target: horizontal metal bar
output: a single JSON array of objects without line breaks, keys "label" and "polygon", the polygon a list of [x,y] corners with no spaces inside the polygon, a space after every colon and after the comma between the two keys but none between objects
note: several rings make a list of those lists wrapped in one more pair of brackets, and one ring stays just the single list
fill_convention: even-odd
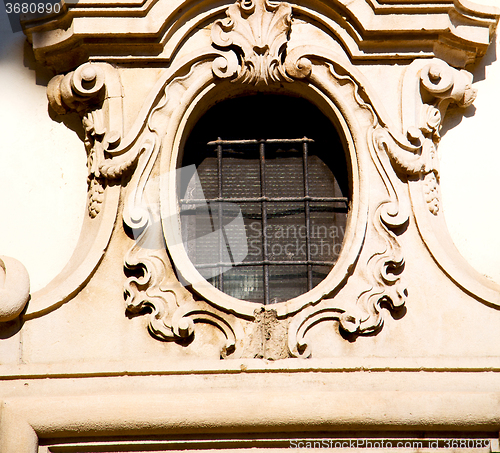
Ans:
[{"label": "horizontal metal bar", "polygon": [[199,269],[203,269],[221,267],[245,267],[252,266],[275,265],[289,266],[296,265],[300,265],[307,266],[305,265],[321,266],[333,266],[337,261],[316,261],[312,260],[290,261],[282,261],[262,260],[258,261],[237,263],[228,262],[208,264],[195,264],[195,268]]},{"label": "horizontal metal bar", "polygon": [[311,142],[315,141],[306,137],[301,138],[293,139],[258,139],[236,140],[222,140],[220,139],[208,142],[207,145],[232,144],[249,144],[272,143],[296,143]]},{"label": "horizontal metal bar", "polygon": [[215,202],[249,203],[253,202],[257,203],[262,202],[296,202],[301,203],[306,201],[313,202],[329,202],[348,203],[348,197],[316,197],[308,196],[306,197],[257,197],[253,198],[249,197],[231,198],[217,198],[195,199],[189,200],[183,199],[179,200],[181,204],[204,204],[208,202]]},{"label": "horizontal metal bar", "polygon": [[[268,219],[282,218],[283,217],[294,216],[298,214],[304,214],[306,208],[302,207],[299,209],[287,209],[276,212],[266,213]],[[339,207],[333,206],[327,207],[323,206],[319,209],[313,206],[310,212],[319,213],[329,213],[348,214],[348,207]],[[190,207],[189,205],[181,207],[180,215],[184,217],[191,216],[200,216],[200,214],[195,207]],[[262,220],[262,215],[258,214],[245,212],[241,212],[243,219]],[[235,214],[234,210],[228,209],[223,209],[223,215],[234,218]],[[210,213],[210,204],[208,208]],[[206,216],[206,213],[202,214]]]}]

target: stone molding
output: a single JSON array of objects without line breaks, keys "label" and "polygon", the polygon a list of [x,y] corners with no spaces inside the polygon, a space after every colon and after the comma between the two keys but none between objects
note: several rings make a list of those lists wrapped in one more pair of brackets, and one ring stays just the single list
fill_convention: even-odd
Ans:
[{"label": "stone molding", "polygon": [[0,323],[10,321],[18,317],[28,302],[30,294],[30,284],[28,272],[22,263],[13,258],[5,256],[0,256]]},{"label": "stone molding", "polygon": [[58,308],[65,303],[71,300],[82,290],[92,277],[102,260],[107,249],[117,217],[120,194],[120,189],[118,185],[108,187],[103,195],[101,214],[93,219],[89,214],[84,219],[79,240],[74,252],[65,268],[50,282],[43,288],[31,295],[26,309],[22,315],[22,320],[29,320],[43,316]]},{"label": "stone molding", "polygon": [[[463,67],[483,55],[495,30],[500,14],[498,8],[478,6],[467,0],[444,1],[439,3],[431,3],[423,0],[386,2],[369,0],[350,2],[339,0],[328,2],[315,2],[308,0],[291,5],[295,16],[306,21],[315,21],[328,29],[347,51],[352,60],[403,60],[438,57],[455,66]],[[24,26],[38,59],[59,72],[66,71],[84,62],[89,58],[94,61],[121,62],[156,62],[170,63],[186,38],[195,30],[218,19],[233,2],[229,0],[215,6],[208,1],[186,0],[179,4],[165,0],[153,0],[119,5],[102,0],[98,2],[67,1],[59,16],[26,20]],[[103,40],[110,51],[106,56],[101,44],[89,39],[90,34]],[[122,29],[125,20],[127,24],[127,30]]]},{"label": "stone molding", "polygon": [[[181,440],[188,436],[209,436],[213,439],[221,438],[235,440],[248,438],[253,440],[294,437],[300,432],[328,431],[332,436],[347,429],[382,435],[386,432],[413,431],[441,436],[456,432],[496,432],[499,417],[498,392],[489,390],[498,384],[498,377],[487,373],[430,373],[419,371],[407,374],[404,381],[399,373],[382,370],[370,374],[371,387],[366,389],[366,372],[320,373],[322,380],[328,383],[328,390],[317,388],[309,373],[294,373],[292,385],[286,372],[273,374],[273,386],[260,388],[261,374],[241,371],[231,377],[246,386],[246,391],[228,389],[224,373],[213,374],[208,381],[203,374],[194,379],[184,374],[176,374],[166,385],[162,376],[146,376],[100,377],[73,379],[56,378],[47,383],[45,379],[28,379],[27,393],[37,393],[36,397],[10,397],[2,399],[0,413],[0,453],[37,453],[46,446],[62,451],[65,447],[86,451],[84,447],[112,446],[113,439],[119,438],[122,451],[141,444],[145,439],[170,440]],[[475,392],[463,391],[463,382],[474,383]],[[105,391],[100,385],[113,380],[113,390]],[[340,390],[348,378],[351,391]],[[187,378],[191,385],[188,390],[184,386]],[[154,393],[147,392],[147,388],[156,388]]]}]

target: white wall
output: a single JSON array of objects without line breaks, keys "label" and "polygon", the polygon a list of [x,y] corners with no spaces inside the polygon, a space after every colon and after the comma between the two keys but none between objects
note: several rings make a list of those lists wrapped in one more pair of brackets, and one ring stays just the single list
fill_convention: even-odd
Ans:
[{"label": "white wall", "polygon": [[[58,274],[69,258],[76,243],[85,209],[86,187],[86,158],[82,143],[76,132],[49,117],[45,89],[51,74],[36,68],[33,57],[22,33],[12,33],[3,7],[0,12],[0,104],[0,211],[2,215],[0,223],[0,255],[10,255],[22,261],[30,273],[33,291],[42,287]],[[444,208],[450,231],[458,248],[471,264],[481,272],[500,282],[500,178],[497,174],[500,163],[500,122],[496,111],[500,101],[500,63],[497,59],[497,49],[500,45],[497,38],[497,46],[492,45],[487,55],[473,70],[479,94],[474,106],[466,110],[464,118],[459,111],[452,112],[444,126],[444,136],[440,147],[442,184]],[[496,5],[499,0],[483,0]]]},{"label": "white wall", "polygon": [[61,122],[54,121],[49,117],[46,93],[46,85],[52,74],[36,69],[33,56],[22,32],[13,34],[2,3],[0,10],[0,233],[0,254],[17,258],[26,266],[30,275],[32,292],[38,290],[59,273],[70,257],[79,235],[86,198],[86,155],[81,141],[76,134]]},{"label": "white wall", "polygon": [[[455,109],[449,112],[443,125],[443,136],[439,149],[441,160],[441,184],[445,215],[451,235],[457,247],[462,254],[477,270],[500,283],[500,177],[498,171],[500,167],[500,116],[498,112],[500,107],[500,38],[496,35],[495,43],[491,44],[485,57],[473,68],[468,68],[474,75],[474,85],[478,90],[477,98],[472,106],[465,110]],[[499,6],[499,0],[490,0],[490,3]]]}]

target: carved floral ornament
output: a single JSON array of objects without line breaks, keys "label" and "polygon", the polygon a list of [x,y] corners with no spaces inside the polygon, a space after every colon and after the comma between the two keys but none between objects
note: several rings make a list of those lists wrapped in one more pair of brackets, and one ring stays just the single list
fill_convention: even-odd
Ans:
[{"label": "carved floral ornament", "polygon": [[[227,8],[227,18],[216,21],[212,27],[211,34],[213,44],[226,51],[223,56],[214,60],[213,71],[216,76],[223,78],[236,76],[235,81],[257,84],[262,83],[277,82],[281,80],[292,81],[287,75],[282,65],[282,61],[291,30],[292,7],[287,3],[277,3],[266,0],[243,0]],[[231,47],[238,48],[237,53],[231,52]]]},{"label": "carved floral ornament", "polygon": [[[274,325],[271,340],[281,344],[272,358],[307,357],[314,353],[306,340],[307,332],[319,323],[330,322],[351,338],[379,333],[388,312],[399,318],[410,299],[402,239],[414,217],[421,239],[440,268],[455,284],[489,305],[500,306],[499,288],[478,276],[465,264],[457,266],[453,246],[444,246],[435,231],[443,231],[444,222],[440,206],[437,150],[441,121],[450,103],[465,107],[475,100],[471,74],[436,58],[415,60],[406,68],[402,85],[402,121],[397,126],[385,111],[378,95],[361,71],[354,66],[347,55],[324,47],[297,43],[290,49],[294,5],[266,0],[240,0],[226,9],[226,17],[212,22],[210,47],[200,49],[195,55],[174,61],[154,87],[132,128],[124,135],[121,81],[117,70],[107,63],[87,63],[65,75],[56,76],[47,87],[50,106],[61,114],[72,110],[80,113],[86,134],[84,143],[88,154],[89,194],[87,227],[98,233],[84,260],[69,265],[64,285],[68,290],[61,297],[61,285],[33,297],[24,316],[37,317],[63,304],[91,278],[106,248],[117,211],[121,179],[125,174],[123,221],[137,240],[124,258],[124,288],[127,310],[139,314],[149,311],[149,330],[156,339],[189,342],[195,333],[197,323],[208,323],[218,328],[226,339],[221,351],[221,357],[260,356],[254,341],[262,330]],[[293,300],[266,307],[234,299],[194,276],[196,271],[179,245],[175,177],[158,187],[152,174],[156,165],[162,174],[174,174],[188,108],[213,90],[221,96],[227,88],[258,91],[263,86],[272,91],[273,86],[301,87],[301,93],[318,93],[343,128],[352,167],[353,199],[344,250],[329,276],[313,290]],[[369,194],[367,173],[383,190]]]}]

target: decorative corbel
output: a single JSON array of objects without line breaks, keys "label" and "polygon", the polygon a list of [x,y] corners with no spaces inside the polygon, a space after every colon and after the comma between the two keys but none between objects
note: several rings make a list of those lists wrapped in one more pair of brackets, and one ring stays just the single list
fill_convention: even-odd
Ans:
[{"label": "decorative corbel", "polygon": [[109,160],[121,152],[118,148],[123,136],[122,87],[118,73],[110,64],[100,63],[86,63],[66,75],[55,76],[49,83],[47,91],[50,106],[59,114],[75,112],[81,116],[85,134],[85,146],[88,158],[89,214],[93,219],[100,211],[106,186],[110,180],[118,178],[133,162],[119,168],[119,171],[110,172],[105,170]]},{"label": "decorative corbel", "polygon": [[453,68],[443,61],[438,59],[434,59],[430,61],[415,61],[408,67],[403,81],[402,100],[402,130],[408,141],[404,144],[395,134],[388,130],[392,140],[385,134],[386,139],[382,139],[378,141],[379,146],[384,146],[393,164],[397,170],[404,173],[411,178],[419,178],[424,180],[426,201],[429,211],[436,216],[440,208],[439,189],[439,165],[437,155],[437,149],[440,139],[440,130],[444,116],[449,105],[454,104],[460,107],[469,107],[475,99],[477,92],[472,86],[472,74],[466,71]]}]

